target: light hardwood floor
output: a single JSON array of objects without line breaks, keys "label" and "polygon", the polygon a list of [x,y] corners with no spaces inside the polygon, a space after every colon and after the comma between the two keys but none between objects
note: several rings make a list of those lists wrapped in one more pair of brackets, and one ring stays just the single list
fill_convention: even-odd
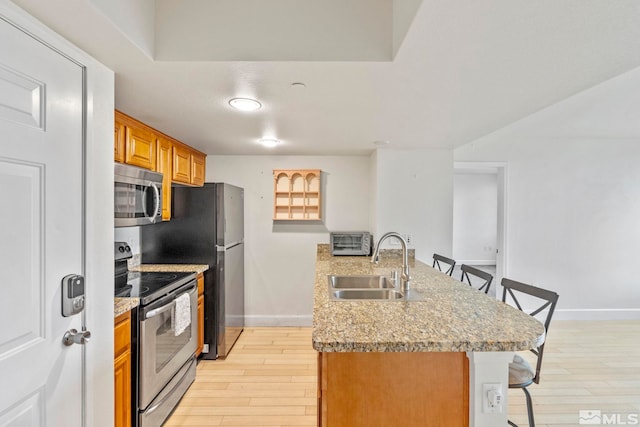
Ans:
[{"label": "light hardwood floor", "polygon": [[[316,353],[311,346],[311,328],[246,328],[226,360],[199,362],[197,378],[165,426],[316,426]],[[609,418],[619,413],[622,421],[632,420],[635,415],[640,423],[640,321],[553,321],[545,350],[541,383],[529,388],[533,397],[537,427],[578,427],[579,410],[599,410]],[[526,426],[526,409],[523,393],[519,390],[509,390],[509,418],[522,426]]]}]

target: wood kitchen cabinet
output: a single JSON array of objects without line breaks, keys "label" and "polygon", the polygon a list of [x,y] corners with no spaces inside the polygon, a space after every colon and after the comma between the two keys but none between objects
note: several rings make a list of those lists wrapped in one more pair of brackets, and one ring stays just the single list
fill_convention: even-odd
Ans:
[{"label": "wood kitchen cabinet", "polygon": [[205,181],[205,155],[191,151],[191,169],[192,173],[190,183],[195,186],[203,186]]},{"label": "wood kitchen cabinet", "polygon": [[131,409],[132,405],[131,396],[131,311],[127,312],[115,318],[114,323],[114,402],[115,411],[114,424],[117,427],[127,427],[131,426],[132,418]]},{"label": "wood kitchen cabinet", "polygon": [[322,352],[318,358],[318,427],[347,427],[381,425],[387,426],[394,425],[410,427],[465,427],[469,426],[469,401],[468,360],[465,353],[435,352]]},{"label": "wood kitchen cabinet", "polygon": [[188,185],[203,186],[205,179],[205,156],[201,153],[195,151],[189,147],[182,144],[174,144],[173,149],[173,164],[172,181]]},{"label": "wood kitchen cabinet", "polygon": [[124,163],[125,159],[125,125],[121,122],[116,117],[114,129],[114,158],[116,162]]},{"label": "wood kitchen cabinet", "polygon": [[321,220],[321,170],[274,170],[274,209],[273,220],[312,220],[316,221]]},{"label": "wood kitchen cabinet", "polygon": [[172,165],[172,142],[164,138],[157,138],[157,158],[156,171],[163,174],[162,189],[162,219],[163,221],[171,219],[171,187]]},{"label": "wood kitchen cabinet", "polygon": [[196,350],[196,358],[200,355],[203,349],[204,345],[204,276],[202,272],[197,275],[198,293],[197,305],[198,325],[198,346]]},{"label": "wood kitchen cabinet", "polygon": [[125,126],[125,163],[151,170],[155,170],[156,166],[156,137],[154,133],[145,129],[131,126]]},{"label": "wood kitchen cabinet", "polygon": [[115,109],[114,146],[114,160],[117,162],[130,164],[147,169],[162,172],[160,163],[160,155],[165,160],[166,153],[159,153],[160,145],[164,151],[170,145],[171,149],[170,168],[170,182],[178,183],[193,186],[202,186],[205,180],[206,160],[205,154]]},{"label": "wood kitchen cabinet", "polygon": [[117,110],[115,112],[115,135],[114,146],[115,160],[124,163],[129,164],[151,170],[156,170],[156,135],[153,129]]},{"label": "wood kitchen cabinet", "polygon": [[121,112],[116,109],[115,114],[114,139],[114,158],[116,162],[124,163],[163,173],[163,192],[162,220],[171,220],[171,184],[175,183],[192,186],[203,186],[205,181],[206,155],[179,141],[164,134]]},{"label": "wood kitchen cabinet", "polygon": [[190,151],[187,147],[177,144],[173,144],[173,164],[172,181],[185,184],[191,184],[191,155]]}]

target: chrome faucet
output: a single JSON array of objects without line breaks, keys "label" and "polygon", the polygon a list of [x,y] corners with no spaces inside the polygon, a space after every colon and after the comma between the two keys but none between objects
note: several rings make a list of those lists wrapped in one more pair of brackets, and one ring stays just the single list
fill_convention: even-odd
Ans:
[{"label": "chrome faucet", "polygon": [[389,237],[395,237],[400,240],[402,247],[403,256],[402,265],[402,272],[401,277],[402,287],[402,291],[409,291],[410,287],[410,282],[411,278],[409,269],[407,244],[404,238],[399,233],[395,232],[388,232],[381,237],[375,247],[375,249],[371,259],[371,263],[378,263],[380,247],[383,241]]}]

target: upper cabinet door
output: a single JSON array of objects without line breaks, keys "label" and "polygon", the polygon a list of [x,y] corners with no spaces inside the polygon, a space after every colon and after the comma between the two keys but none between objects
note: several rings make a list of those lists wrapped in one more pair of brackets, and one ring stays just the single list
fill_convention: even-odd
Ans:
[{"label": "upper cabinet door", "polygon": [[174,144],[173,149],[173,164],[172,179],[174,182],[178,182],[186,184],[191,184],[191,153],[189,149],[180,145]]},{"label": "upper cabinet door", "polygon": [[205,156],[197,153],[191,153],[191,170],[192,174],[191,179],[191,184],[196,186],[200,186],[204,185],[205,177]]},{"label": "upper cabinet door", "polygon": [[125,150],[126,154],[125,159],[125,163],[153,170],[155,170],[156,164],[156,136],[151,132],[143,129],[127,126],[126,129],[126,146]]},{"label": "upper cabinet door", "polygon": [[124,124],[116,120],[114,128],[114,161],[122,163],[125,161],[125,128]]},{"label": "upper cabinet door", "polygon": [[157,143],[157,160],[156,171],[163,174],[162,191],[162,220],[171,220],[171,187],[172,165],[172,143],[164,138],[158,138]]}]

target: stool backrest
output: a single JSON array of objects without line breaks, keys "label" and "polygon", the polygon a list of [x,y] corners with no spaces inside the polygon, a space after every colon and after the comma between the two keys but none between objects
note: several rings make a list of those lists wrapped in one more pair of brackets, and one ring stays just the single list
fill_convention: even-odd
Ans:
[{"label": "stool backrest", "polygon": [[[518,309],[534,317],[542,313],[542,319],[545,330],[545,334],[548,334],[549,327],[559,296],[557,293],[530,285],[505,278],[503,278],[501,282],[503,289],[502,301],[508,304],[508,300],[512,301]],[[536,348],[531,350],[537,357],[536,369],[535,376],[533,380],[535,383],[539,383],[542,360],[545,342],[544,342]],[[524,309],[522,303],[524,298],[528,299],[526,304],[531,304],[535,305],[541,302],[541,305],[534,309]],[[535,298],[522,297],[527,295]]]},{"label": "stool backrest", "polygon": [[[464,264],[461,267],[461,271],[462,271],[460,280],[464,283],[468,283],[469,286],[476,287],[479,291],[483,291],[487,294],[493,279],[493,276],[489,273],[468,265]],[[470,276],[475,276],[485,281],[480,285],[479,287],[477,283],[473,284]]]},{"label": "stool backrest", "polygon": [[[441,255],[433,253],[433,267],[438,269],[440,271],[444,272],[450,276],[451,276],[454,268],[456,264],[456,261],[450,258],[445,257]],[[440,263],[443,263],[449,265],[448,269],[445,271]]]}]

